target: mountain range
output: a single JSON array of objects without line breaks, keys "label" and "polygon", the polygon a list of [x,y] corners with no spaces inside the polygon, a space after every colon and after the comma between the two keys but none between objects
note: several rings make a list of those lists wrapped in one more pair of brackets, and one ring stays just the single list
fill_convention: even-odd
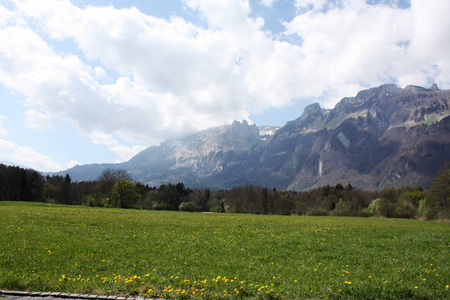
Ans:
[{"label": "mountain range", "polygon": [[433,178],[446,161],[450,161],[450,90],[440,90],[435,84],[429,89],[416,86],[401,88],[390,84],[361,91],[354,97],[343,98],[333,109],[322,109],[319,104],[308,105],[300,117],[281,127],[251,125],[244,121],[205,130],[183,138],[164,141],[158,146],[152,146],[144,150],[127,162],[116,164],[94,164],[77,166],[53,175],[69,174],[73,180],[96,180],[105,169],[122,169],[128,171],[133,179],[155,186],[170,182],[174,183],[183,182],[187,186],[193,188],[227,189],[250,184],[286,190],[303,190],[325,185],[344,184],[350,183],[356,187],[368,190],[380,189],[391,186],[412,185],[430,186]]}]

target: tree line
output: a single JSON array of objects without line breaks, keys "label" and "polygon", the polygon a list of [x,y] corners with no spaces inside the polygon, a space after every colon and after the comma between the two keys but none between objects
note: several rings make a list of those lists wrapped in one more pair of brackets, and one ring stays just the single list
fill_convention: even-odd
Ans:
[{"label": "tree line", "polygon": [[183,183],[173,184],[169,183],[154,187],[132,180],[125,170],[105,170],[97,180],[73,182],[68,174],[64,176],[44,176],[34,170],[0,164],[0,201],[19,201],[42,202],[61,204],[106,207],[201,212],[300,215],[331,216],[372,216],[404,218],[419,218],[430,219],[441,218],[448,219],[450,212],[450,164],[448,163],[436,177],[431,188],[426,191],[419,186],[403,186],[395,188],[386,188],[380,191],[366,191],[354,188],[351,184],[343,185],[339,183],[333,186],[329,185],[302,192],[290,191],[281,191],[253,185],[236,187],[229,190],[192,189],[185,187]]}]

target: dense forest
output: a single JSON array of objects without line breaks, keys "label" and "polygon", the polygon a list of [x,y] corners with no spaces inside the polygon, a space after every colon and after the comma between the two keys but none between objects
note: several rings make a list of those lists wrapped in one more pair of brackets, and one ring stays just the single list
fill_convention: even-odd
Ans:
[{"label": "dense forest", "polygon": [[353,188],[351,184],[343,185],[339,183],[333,186],[326,186],[302,192],[288,191],[280,191],[257,186],[236,187],[230,190],[192,189],[185,187],[183,183],[165,184],[158,187],[151,187],[140,182],[133,182],[125,170],[105,170],[96,181],[72,182],[70,176],[45,176],[33,170],[0,164],[0,201],[23,201],[107,207],[163,210],[174,210],[198,212],[239,213],[265,214],[333,216],[395,217],[399,218],[448,219],[450,211],[450,163],[436,176],[433,186],[427,192],[418,186],[403,186],[395,188],[386,188],[380,191],[366,191]]}]

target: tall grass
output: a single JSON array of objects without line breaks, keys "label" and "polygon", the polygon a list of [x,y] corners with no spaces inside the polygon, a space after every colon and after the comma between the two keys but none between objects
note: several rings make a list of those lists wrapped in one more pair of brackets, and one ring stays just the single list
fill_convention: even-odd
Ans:
[{"label": "tall grass", "polygon": [[450,298],[450,225],[412,220],[364,218],[279,216],[190,213],[90,208],[34,203],[0,202],[0,288],[13,290],[74,292],[100,294],[139,295],[149,297],[204,299],[229,298],[295,299],[320,298],[396,299],[402,298],[433,299]]}]

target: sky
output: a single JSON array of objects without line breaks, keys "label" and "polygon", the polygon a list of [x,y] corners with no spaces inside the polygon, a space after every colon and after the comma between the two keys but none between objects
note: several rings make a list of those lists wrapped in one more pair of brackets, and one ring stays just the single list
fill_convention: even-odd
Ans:
[{"label": "sky", "polygon": [[130,0],[39,0],[0,0],[0,161],[44,171],[60,171],[78,164],[124,162],[151,145],[158,145],[164,140],[182,137],[207,128],[231,123],[235,120],[243,120],[260,125],[282,125],[299,117],[307,105],[318,102],[324,108],[332,108],[341,98],[355,96],[358,91],[388,83],[402,87],[409,85],[428,87],[435,83],[442,89],[450,89],[450,3],[446,0]]}]

